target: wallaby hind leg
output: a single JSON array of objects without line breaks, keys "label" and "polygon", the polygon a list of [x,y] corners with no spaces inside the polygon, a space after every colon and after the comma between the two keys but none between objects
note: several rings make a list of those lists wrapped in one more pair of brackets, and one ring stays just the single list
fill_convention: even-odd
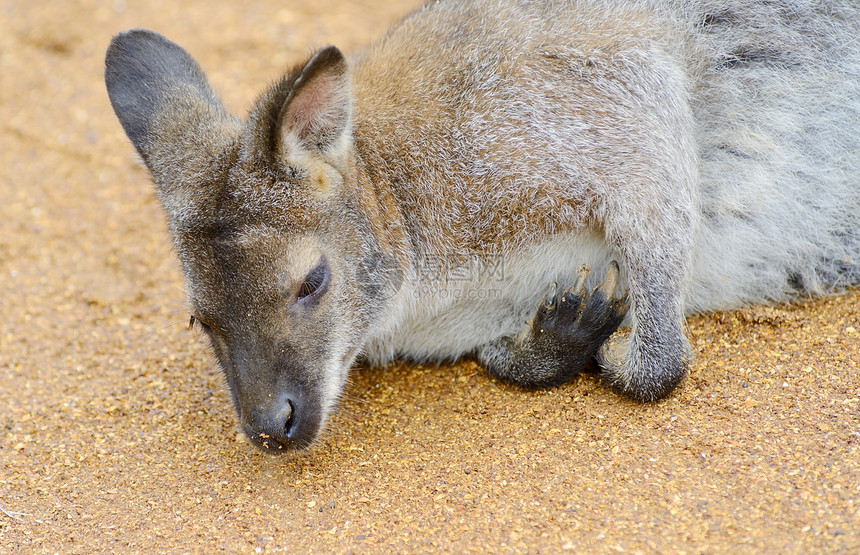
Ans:
[{"label": "wallaby hind leg", "polygon": [[618,334],[610,338],[599,347],[596,357],[604,381],[618,392],[640,401],[655,401],[668,395],[685,376],[691,359],[689,343],[684,335],[682,325],[683,319],[663,303],[671,297],[671,291],[661,295],[659,291],[634,292],[632,285],[630,293],[633,304],[633,323],[629,335]]},{"label": "wallaby hind leg", "polygon": [[[692,247],[688,236],[678,232],[667,233],[659,226],[629,225],[637,221],[628,215],[625,219],[620,209],[622,225],[607,225],[607,231],[613,243],[618,246],[626,272],[631,304],[631,327],[629,335],[618,334],[600,346],[596,357],[604,380],[617,391],[640,401],[655,401],[668,395],[680,382],[686,374],[691,357],[690,347],[683,328],[684,322],[683,299],[684,283]],[[669,225],[668,230],[680,230],[693,228],[693,224],[686,223]],[[682,211],[672,217],[687,217]]]},{"label": "wallaby hind leg", "polygon": [[524,332],[517,337],[505,337],[481,348],[478,354],[481,361],[491,372],[500,378],[524,387],[548,387],[561,384],[576,376],[591,359],[599,347],[620,325],[630,305],[628,297],[616,298],[615,293],[619,271],[618,264],[613,260],[604,282],[589,294],[583,286],[590,269],[586,266],[579,268],[577,281],[573,287],[563,290],[554,283],[545,301],[541,303]]}]

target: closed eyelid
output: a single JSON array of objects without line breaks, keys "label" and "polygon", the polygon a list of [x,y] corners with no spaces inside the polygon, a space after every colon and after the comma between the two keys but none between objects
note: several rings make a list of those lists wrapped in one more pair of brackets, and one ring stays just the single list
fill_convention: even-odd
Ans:
[{"label": "closed eyelid", "polygon": [[297,300],[308,302],[320,297],[327,289],[330,279],[330,269],[326,257],[322,256],[320,260],[314,268],[309,271],[300,284],[296,293]]}]

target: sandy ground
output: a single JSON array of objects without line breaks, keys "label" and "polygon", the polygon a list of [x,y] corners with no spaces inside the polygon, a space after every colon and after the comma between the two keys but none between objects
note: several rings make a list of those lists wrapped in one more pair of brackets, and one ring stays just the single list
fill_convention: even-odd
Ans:
[{"label": "sandy ground", "polygon": [[152,188],[112,112],[102,85],[103,53],[112,34],[129,27],[150,27],[175,38],[197,56],[230,110],[242,114],[263,85],[318,46],[333,42],[348,51],[380,35],[410,7],[376,0],[297,2],[127,2],[3,0],[0,6],[0,504],[0,553],[196,551],[208,552],[543,552],[858,553],[860,540],[860,294],[852,293],[789,307],[757,308],[690,319],[689,330],[698,358],[689,377],[669,400],[640,406],[612,394],[590,375],[551,391],[525,392],[500,384],[472,364],[436,367],[400,365],[356,370],[343,408],[323,442],[304,455],[273,458],[254,449],[241,435],[220,375],[197,332],[188,330],[180,277]]}]

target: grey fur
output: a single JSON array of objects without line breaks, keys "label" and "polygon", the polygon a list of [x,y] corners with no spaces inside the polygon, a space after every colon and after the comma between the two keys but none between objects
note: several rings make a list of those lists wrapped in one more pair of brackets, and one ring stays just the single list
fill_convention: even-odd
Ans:
[{"label": "grey fur", "polygon": [[[645,402],[666,396],[685,375],[691,352],[682,328],[685,313],[829,292],[860,283],[860,7],[854,1],[577,1],[446,0],[426,4],[374,45],[347,60],[334,48],[323,49],[264,93],[244,123],[226,114],[196,64],[180,47],[148,31],[117,35],[107,53],[106,80],[114,109],[154,177],[186,275],[191,311],[208,329],[246,430],[258,445],[277,449],[308,446],[323,427],[340,394],[350,365],[360,354],[377,363],[400,355],[420,360],[476,355],[496,375],[526,385],[546,385],[572,378],[595,352],[607,384]],[[590,281],[565,293],[583,262],[608,277],[600,290]],[[627,311],[628,330],[604,341]],[[561,285],[548,302],[545,289],[552,281]]]}]

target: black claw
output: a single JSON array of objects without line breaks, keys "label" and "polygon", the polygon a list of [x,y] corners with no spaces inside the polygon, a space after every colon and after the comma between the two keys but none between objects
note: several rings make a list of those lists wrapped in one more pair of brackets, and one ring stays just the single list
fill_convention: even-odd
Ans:
[{"label": "black claw", "polygon": [[557,284],[553,283],[550,288],[548,293],[544,301],[539,307],[534,316],[532,322],[533,335],[541,335],[546,327],[551,327],[556,315],[557,310]]}]

